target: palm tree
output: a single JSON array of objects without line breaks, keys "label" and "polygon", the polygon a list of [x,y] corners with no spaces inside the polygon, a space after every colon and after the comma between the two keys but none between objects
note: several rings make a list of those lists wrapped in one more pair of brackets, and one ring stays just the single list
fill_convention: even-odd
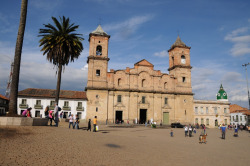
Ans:
[{"label": "palm tree", "polygon": [[56,66],[58,67],[58,74],[56,91],[55,102],[58,103],[60,90],[61,78],[62,67],[64,67],[70,62],[72,62],[79,57],[80,54],[83,49],[83,46],[81,42],[81,41],[85,39],[81,37],[80,38],[81,34],[74,33],[75,31],[79,26],[80,25],[77,25],[71,24],[69,18],[65,18],[64,15],[62,19],[60,16],[60,22],[54,17],[52,17],[53,23],[54,21],[55,26],[54,26],[50,24],[44,24],[45,28],[46,29],[40,29],[39,32],[39,37],[42,37],[39,42],[41,44],[38,46],[42,47],[41,51],[43,51],[43,55],[47,54],[47,60],[52,63]]},{"label": "palm tree", "polygon": [[22,0],[21,6],[21,10],[19,26],[16,44],[14,60],[14,63],[12,76],[11,87],[10,95],[9,110],[9,114],[7,115],[12,116],[17,115],[17,100],[18,94],[19,78],[20,66],[21,60],[21,56],[23,43],[24,33],[25,29],[27,12],[28,0]]}]

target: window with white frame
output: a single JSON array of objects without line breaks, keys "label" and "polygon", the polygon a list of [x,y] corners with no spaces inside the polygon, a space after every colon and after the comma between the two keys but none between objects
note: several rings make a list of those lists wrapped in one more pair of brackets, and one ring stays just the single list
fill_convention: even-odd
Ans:
[{"label": "window with white frame", "polygon": [[209,114],[209,111],[207,106],[206,109],[206,114]]},{"label": "window with white frame", "polygon": [[198,114],[198,107],[195,107],[195,114]]},{"label": "window with white frame", "polygon": [[217,108],[218,107],[214,107],[214,114],[217,114],[218,113]]},{"label": "window with white frame", "polygon": [[203,107],[200,107],[201,114],[205,113],[203,111]]},{"label": "window with white frame", "polygon": [[68,107],[69,106],[69,102],[68,101],[64,101],[64,107]]},{"label": "window with white frame", "polygon": [[26,99],[22,99],[22,104],[27,104],[27,100]]}]

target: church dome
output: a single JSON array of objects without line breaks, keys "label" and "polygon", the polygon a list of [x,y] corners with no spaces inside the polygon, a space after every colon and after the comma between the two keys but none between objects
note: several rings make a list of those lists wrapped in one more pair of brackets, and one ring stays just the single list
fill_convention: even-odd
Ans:
[{"label": "church dome", "polygon": [[216,93],[217,99],[218,100],[226,100],[227,102],[228,98],[226,91],[223,89],[222,83],[220,87],[220,88],[217,94]]}]

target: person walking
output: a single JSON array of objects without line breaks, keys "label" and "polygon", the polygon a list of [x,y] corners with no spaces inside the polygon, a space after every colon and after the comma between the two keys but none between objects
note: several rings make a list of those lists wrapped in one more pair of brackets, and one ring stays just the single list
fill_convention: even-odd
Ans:
[{"label": "person walking", "polygon": [[69,118],[69,129],[72,124],[72,128],[74,128],[73,123],[73,114],[71,114]]},{"label": "person walking", "polygon": [[74,128],[79,129],[79,119],[78,115],[75,115],[75,119]]},{"label": "person walking", "polygon": [[50,126],[52,126],[52,120],[54,119],[53,114],[53,110],[50,110],[49,113]]},{"label": "person walking", "polygon": [[226,127],[223,123],[222,126],[220,128],[222,135],[222,139],[225,139],[226,129]]},{"label": "person walking", "polygon": [[49,107],[48,105],[45,109],[45,118],[50,118],[48,117],[49,113]]},{"label": "person walking", "polygon": [[189,125],[189,129],[188,127],[189,133],[189,137],[192,137],[192,127],[190,123]]},{"label": "person walking", "polygon": [[186,124],[184,128],[185,133],[185,137],[189,136],[188,135],[188,128]]},{"label": "person walking", "polygon": [[91,119],[89,119],[88,123],[88,127],[87,132],[89,129],[91,133]]},{"label": "person walking", "polygon": [[97,121],[97,117],[96,115],[93,121],[93,132],[96,132]]},{"label": "person walking", "polygon": [[56,102],[54,110],[54,115],[55,117],[54,118],[55,126],[58,127],[59,120],[58,113],[58,105]]}]

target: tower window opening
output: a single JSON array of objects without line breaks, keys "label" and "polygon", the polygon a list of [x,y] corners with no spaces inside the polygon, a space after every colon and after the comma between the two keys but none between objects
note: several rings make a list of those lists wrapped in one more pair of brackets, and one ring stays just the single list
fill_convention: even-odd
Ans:
[{"label": "tower window opening", "polygon": [[142,87],[145,87],[146,80],[144,78],[142,81]]},{"label": "tower window opening", "polygon": [[121,78],[119,78],[118,81],[118,86],[122,85],[121,84]]},{"label": "tower window opening", "polygon": [[165,82],[164,85],[164,89],[167,89],[167,82]]},{"label": "tower window opening", "polygon": [[186,82],[186,78],[184,77],[182,77],[182,81],[183,83]]},{"label": "tower window opening", "polygon": [[184,55],[182,55],[181,58],[181,63],[184,64],[186,63],[186,59]]},{"label": "tower window opening", "polygon": [[96,49],[96,55],[100,55],[98,56],[102,55],[102,46],[98,45]]},{"label": "tower window opening", "polygon": [[100,76],[100,70],[96,70],[96,76]]}]

